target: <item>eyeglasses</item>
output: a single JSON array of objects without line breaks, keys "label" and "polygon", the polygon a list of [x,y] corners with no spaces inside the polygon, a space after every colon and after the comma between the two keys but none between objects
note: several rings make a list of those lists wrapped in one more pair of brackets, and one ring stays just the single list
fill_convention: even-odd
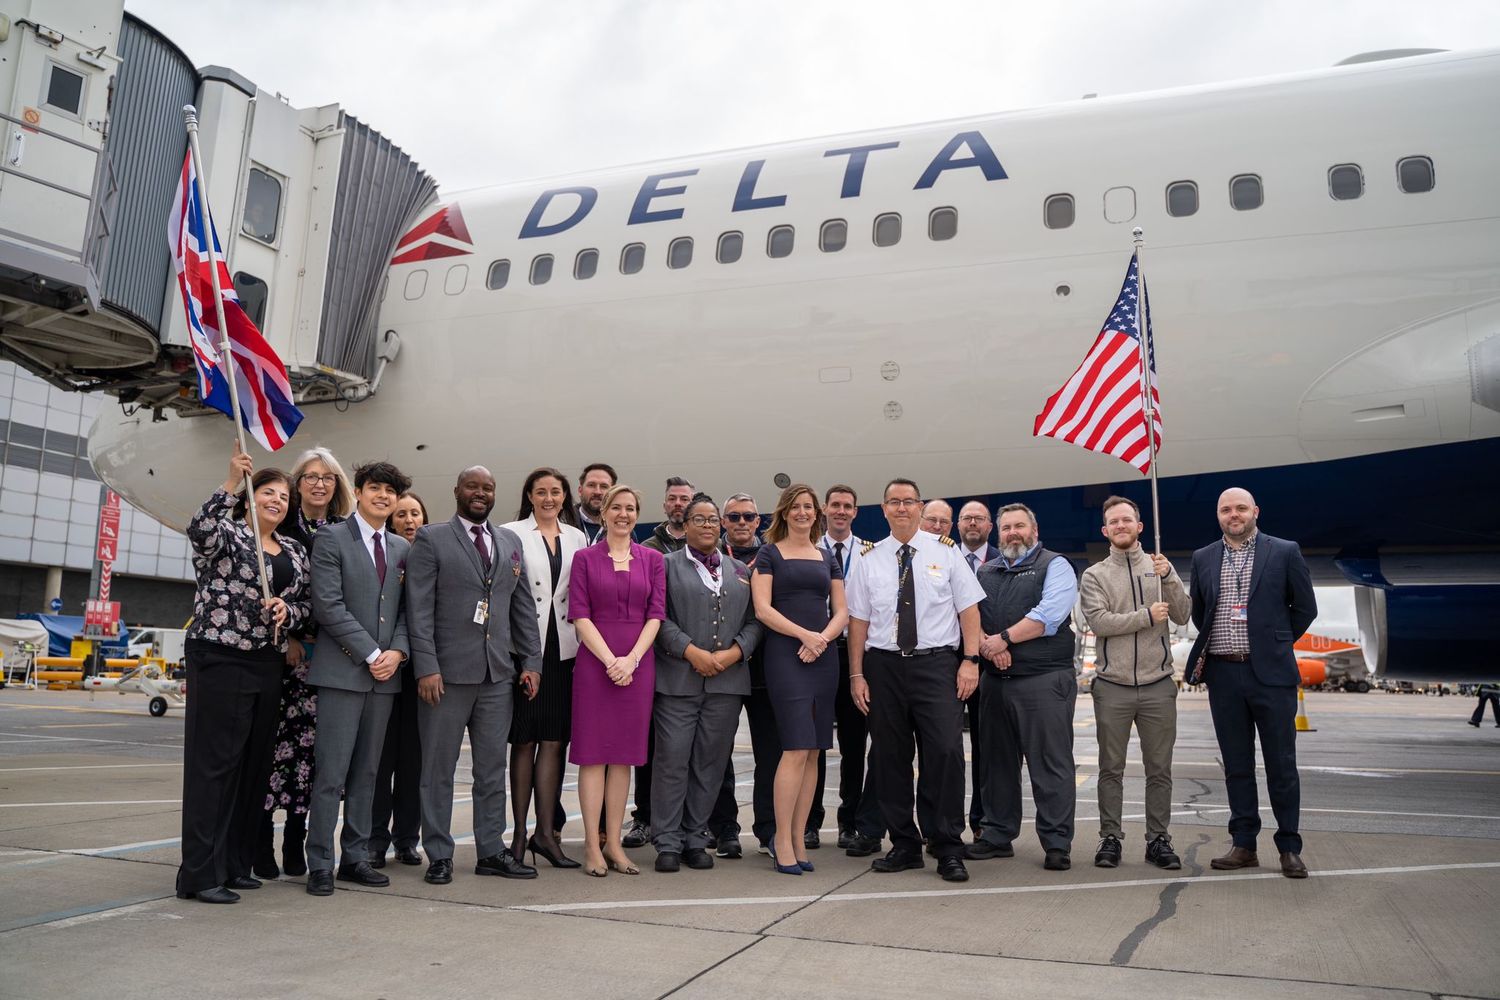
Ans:
[{"label": "eyeglasses", "polygon": [[333,485],[337,483],[337,476],[333,474],[320,475],[318,474],[304,473],[299,480],[314,484]]},{"label": "eyeglasses", "polygon": [[984,515],[964,515],[959,518],[959,522],[963,523],[967,522],[972,523],[981,523],[989,519]]},{"label": "eyeglasses", "polygon": [[720,518],[713,516],[696,515],[688,519],[689,523],[696,527],[707,527],[711,526],[716,527],[720,525]]},{"label": "eyeglasses", "polygon": [[951,520],[946,520],[930,517],[924,517],[921,523],[925,526],[930,526],[940,528],[946,530],[952,526]]},{"label": "eyeglasses", "polygon": [[733,524],[738,524],[744,522],[759,522],[761,514],[751,512],[747,513],[739,512],[734,512],[724,514],[724,520]]},{"label": "eyeglasses", "polygon": [[884,501],[884,506],[893,509],[914,508],[922,506],[923,502],[919,499],[905,498],[892,498]]}]

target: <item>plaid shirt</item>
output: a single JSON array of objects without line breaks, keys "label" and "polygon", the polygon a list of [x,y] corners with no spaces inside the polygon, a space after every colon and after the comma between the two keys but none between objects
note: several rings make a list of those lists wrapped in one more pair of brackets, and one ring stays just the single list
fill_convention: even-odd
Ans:
[{"label": "plaid shirt", "polygon": [[1237,606],[1247,608],[1258,534],[1257,530],[1240,549],[1234,549],[1226,541],[1223,548],[1218,595],[1208,646],[1209,655],[1235,654],[1244,655],[1250,654],[1247,620],[1233,620],[1232,609]]}]

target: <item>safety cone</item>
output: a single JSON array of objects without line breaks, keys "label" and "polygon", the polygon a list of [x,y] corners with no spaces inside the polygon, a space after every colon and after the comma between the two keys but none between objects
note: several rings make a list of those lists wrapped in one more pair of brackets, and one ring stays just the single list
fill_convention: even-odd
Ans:
[{"label": "safety cone", "polygon": [[1306,713],[1305,706],[1304,689],[1298,687],[1298,702],[1297,713],[1295,719],[1295,730],[1298,732],[1316,732],[1317,730],[1310,726],[1310,723]]}]

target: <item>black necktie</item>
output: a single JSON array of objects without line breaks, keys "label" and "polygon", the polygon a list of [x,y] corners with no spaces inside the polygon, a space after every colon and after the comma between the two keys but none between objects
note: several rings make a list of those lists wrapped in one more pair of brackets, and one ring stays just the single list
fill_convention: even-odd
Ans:
[{"label": "black necktie", "polygon": [[839,563],[842,572],[847,578],[848,565],[844,555],[844,543],[840,541],[834,543],[834,554]]},{"label": "black necktie", "polygon": [[918,639],[917,620],[915,605],[915,590],[912,566],[914,549],[908,545],[902,545],[899,558],[900,574],[897,615],[897,641],[900,651],[908,655],[916,649]]},{"label": "black necktie", "polygon": [[387,566],[385,553],[383,547],[381,535],[377,534],[372,536],[374,547],[374,563],[380,583],[383,585],[385,581]]}]

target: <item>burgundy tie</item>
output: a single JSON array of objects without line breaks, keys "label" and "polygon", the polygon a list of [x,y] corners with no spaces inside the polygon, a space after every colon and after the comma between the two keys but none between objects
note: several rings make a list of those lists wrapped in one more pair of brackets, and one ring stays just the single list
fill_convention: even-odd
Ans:
[{"label": "burgundy tie", "polygon": [[485,571],[487,574],[491,569],[492,563],[491,558],[485,545],[482,536],[484,528],[476,525],[471,528],[475,546],[477,550]]},{"label": "burgundy tie", "polygon": [[381,536],[378,532],[376,535],[372,536],[374,545],[374,562],[378,577],[382,586],[386,578],[387,563]]}]

